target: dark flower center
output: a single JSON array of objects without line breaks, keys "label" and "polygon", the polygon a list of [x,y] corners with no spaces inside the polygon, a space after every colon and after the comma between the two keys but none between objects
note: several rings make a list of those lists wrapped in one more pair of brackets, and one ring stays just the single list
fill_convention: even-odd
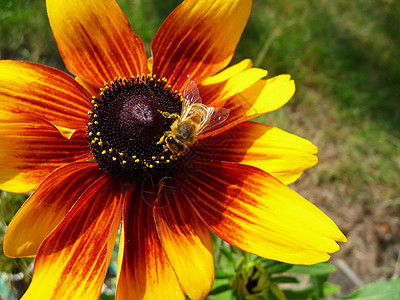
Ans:
[{"label": "dark flower center", "polygon": [[145,77],[117,78],[106,84],[97,97],[92,97],[93,109],[90,113],[87,129],[87,137],[90,149],[97,163],[101,169],[113,176],[118,177],[127,182],[135,182],[147,175],[160,174],[167,176],[169,171],[180,157],[175,155],[160,141],[165,132],[169,131],[174,120],[165,116],[172,115],[179,115],[182,107],[182,95],[177,91],[173,91],[170,86],[166,86],[166,80],[149,75]]}]

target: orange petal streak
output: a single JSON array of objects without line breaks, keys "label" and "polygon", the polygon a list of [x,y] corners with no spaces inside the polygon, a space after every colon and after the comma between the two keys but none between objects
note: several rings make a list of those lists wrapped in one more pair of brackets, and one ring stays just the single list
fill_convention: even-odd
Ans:
[{"label": "orange petal streak", "polygon": [[218,160],[241,163],[257,167],[267,172],[285,184],[293,183],[306,169],[310,168],[316,164],[318,160],[316,156],[317,148],[311,142],[284,131],[277,128],[249,121],[247,121],[236,126],[218,135],[205,138],[200,140],[196,147],[196,152],[202,157],[211,160]]},{"label": "orange petal streak", "polygon": [[221,162],[212,163],[204,161],[200,163],[195,163],[196,176],[178,178],[178,184],[183,187],[185,193],[200,216],[210,227],[212,231],[229,243],[243,250],[263,257],[294,264],[312,264],[328,260],[328,253],[336,252],[339,248],[335,241],[346,241],[346,239],[331,219],[330,219],[312,204],[268,174],[261,170],[250,166]]},{"label": "orange petal streak", "polygon": [[98,178],[103,174],[94,162],[81,162],[71,164],[60,168],[51,173],[29,198],[20,209],[8,226],[4,239],[4,253],[8,256],[14,257],[35,256],[43,240],[55,229],[85,190]]},{"label": "orange petal streak", "polygon": [[121,218],[121,201],[123,193],[123,188],[122,184],[111,178],[104,176],[91,185],[79,199],[76,204],[60,224],[43,243],[36,258],[32,282],[22,299],[99,299],[101,289],[110,260]]},{"label": "orange petal streak", "polygon": [[76,75],[75,80],[86,89],[91,96],[95,96],[97,97],[100,92],[100,88],[104,87],[103,86],[103,85],[96,84],[91,82],[90,81]]},{"label": "orange petal streak", "polygon": [[23,118],[14,116],[6,119],[0,119],[0,189],[12,192],[27,192],[35,188],[50,172],[59,167],[80,160],[86,160],[90,155],[86,140],[83,133],[75,134],[69,139],[64,138],[56,127],[39,118],[31,116]]},{"label": "orange petal streak", "polygon": [[220,0],[215,1],[199,0],[186,0],[173,11],[159,29],[152,43],[153,63],[153,73],[161,77],[166,77],[174,89],[181,90],[191,79],[199,83],[204,79],[225,67],[231,60],[250,13],[252,1],[248,0],[234,0],[230,1]]},{"label": "orange petal streak", "polygon": [[[135,190],[132,186],[127,192],[126,197],[123,223],[125,236],[123,253],[118,254],[123,255],[119,273],[116,300],[135,299],[185,299],[184,293],[182,292],[175,274],[161,246],[156,230],[153,215],[153,206],[155,199],[155,195],[143,194],[139,188]],[[147,202],[147,196],[153,199]]]},{"label": "orange petal streak", "polygon": [[138,36],[134,34],[127,19],[115,1],[111,0],[88,1],[74,0],[65,1],[61,0],[46,0],[50,24],[60,52],[67,67],[74,74],[101,85],[119,76],[123,77],[147,73],[147,60],[143,44]]},{"label": "orange petal streak", "polygon": [[180,193],[176,188],[165,184],[154,209],[157,231],[163,248],[174,270],[183,289],[191,299],[203,299],[210,291],[214,281],[214,269],[213,250],[209,228],[201,221],[185,198]]},{"label": "orange petal streak", "polygon": [[75,129],[82,129],[86,128],[86,122],[88,118],[87,112],[91,109],[91,98],[87,91],[70,76],[62,72],[52,68],[32,63],[13,61],[0,61],[0,117],[6,117],[10,114],[26,114],[38,116],[54,124]]}]

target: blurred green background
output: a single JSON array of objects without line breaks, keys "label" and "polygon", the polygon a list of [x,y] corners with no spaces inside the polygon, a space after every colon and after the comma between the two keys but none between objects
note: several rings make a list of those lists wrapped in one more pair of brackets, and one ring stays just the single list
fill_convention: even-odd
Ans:
[{"label": "blurred green background", "polygon": [[[298,182],[292,185],[294,189],[328,213],[351,240],[332,260],[343,260],[364,283],[384,278],[395,278],[399,276],[400,220],[400,1],[390,0],[335,0],[282,1],[255,0],[250,19],[238,47],[233,63],[251,57],[255,66],[269,70],[269,77],[288,72],[296,80],[297,92],[289,104],[277,111],[257,119],[257,121],[276,126],[310,140],[319,147],[319,164],[304,174]],[[12,59],[36,62],[65,70],[52,35],[47,19],[44,0],[0,0],[0,59]],[[161,23],[180,2],[175,0],[118,0],[119,4],[127,16],[135,32],[142,38],[149,56],[151,41]],[[25,197],[4,193],[0,194],[0,230],[4,230]],[[0,270],[19,269],[30,261],[6,259],[2,254],[0,258]],[[336,279],[344,290],[350,291],[356,287],[346,280],[340,281],[340,273]]]}]

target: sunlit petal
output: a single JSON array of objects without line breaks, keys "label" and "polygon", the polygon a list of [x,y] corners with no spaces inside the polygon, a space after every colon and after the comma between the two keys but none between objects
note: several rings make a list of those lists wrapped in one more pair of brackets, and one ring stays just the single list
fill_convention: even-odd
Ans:
[{"label": "sunlit petal", "polygon": [[257,68],[249,68],[232,76],[232,77],[222,82],[212,83],[202,83],[199,87],[200,96],[204,99],[204,103],[210,106],[222,107],[228,99],[238,94],[252,86],[262,78],[266,76],[268,72],[265,70]]},{"label": "sunlit petal", "polygon": [[31,116],[14,116],[4,119],[0,119],[0,189],[12,192],[27,192],[33,189],[53,170],[61,166],[80,160],[85,160],[90,157],[84,132],[75,132],[70,139],[65,138],[55,126],[39,118]]},{"label": "sunlit petal", "polygon": [[289,188],[265,172],[255,167],[223,162],[208,162],[204,161],[196,163],[196,176],[180,177],[179,182],[184,189],[185,193],[200,216],[210,227],[212,231],[229,243],[248,252],[264,257],[293,264],[312,264],[330,259],[328,253],[336,252],[339,248],[335,241],[346,241],[346,239],[331,219],[324,214],[316,207]]},{"label": "sunlit petal", "polygon": [[248,88],[236,94],[228,99],[225,97],[221,97],[216,101],[213,102],[213,106],[223,106],[230,110],[229,118],[220,126],[215,128],[206,135],[212,135],[230,128],[240,123],[255,117],[277,109],[289,101],[295,91],[294,81],[290,79],[290,75],[280,75],[270,79],[264,80],[259,80]]},{"label": "sunlit petal", "polygon": [[50,24],[60,52],[67,68],[74,74],[98,84],[102,84],[119,76],[123,77],[140,75],[147,72],[147,60],[143,44],[138,36],[134,34],[127,19],[114,0],[83,1],[77,0],[46,0]]},{"label": "sunlit petal", "polygon": [[198,143],[195,151],[200,156],[207,159],[241,163],[254,166],[267,172],[285,184],[293,183],[306,169],[310,168],[316,164],[318,160],[316,155],[318,149],[309,141],[286,132],[277,128],[249,121],[247,121],[236,126],[218,135],[205,138]]},{"label": "sunlit petal", "polygon": [[85,190],[98,178],[103,174],[95,163],[91,162],[83,162],[81,163],[74,163],[60,168],[51,173],[41,184],[23,205],[8,226],[4,239],[4,252],[7,256],[14,257],[35,256],[43,240],[55,229]]},{"label": "sunlit petal", "polygon": [[173,11],[159,29],[152,43],[153,62],[153,73],[161,77],[166,77],[173,88],[180,90],[191,80],[199,82],[224,68],[231,60],[250,13],[252,1],[248,0],[233,0],[229,1],[223,0],[212,1],[202,0],[186,0]]},{"label": "sunlit petal", "polygon": [[159,240],[157,234],[153,216],[153,207],[155,199],[154,194],[143,194],[140,188],[131,187],[128,191],[125,198],[125,205],[123,223],[125,236],[123,253],[118,253],[123,256],[120,266],[120,271],[118,279],[116,300],[135,299],[186,299],[182,291],[175,274],[162,248]]},{"label": "sunlit petal", "polygon": [[100,88],[104,87],[103,86],[99,84],[95,83],[78,76],[77,77],[76,75],[75,80],[86,89],[91,96],[98,96],[98,95],[100,92]]},{"label": "sunlit petal", "polygon": [[214,279],[214,269],[213,250],[209,228],[201,221],[185,198],[180,195],[179,190],[173,185],[169,186],[168,181],[164,186],[156,203],[154,210],[157,231],[163,248],[174,270],[183,289],[191,299],[204,299],[211,289]]},{"label": "sunlit petal", "polygon": [[13,61],[0,61],[0,117],[6,117],[11,114],[24,115],[28,114],[40,117],[53,124],[76,129],[85,129],[88,116],[87,114],[91,107],[91,98],[85,89],[81,86],[70,76],[58,70],[48,67],[32,63]]},{"label": "sunlit petal", "polygon": [[104,176],[91,185],[82,195],[76,204],[55,230],[49,235],[40,248],[36,259],[32,282],[22,299],[99,299],[101,289],[110,260],[121,218],[121,200],[124,187],[114,179]]}]

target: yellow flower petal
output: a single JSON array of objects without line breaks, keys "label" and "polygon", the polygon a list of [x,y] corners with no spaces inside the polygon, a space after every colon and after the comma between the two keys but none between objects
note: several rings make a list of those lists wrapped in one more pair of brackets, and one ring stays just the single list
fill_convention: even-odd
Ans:
[{"label": "yellow flower petal", "polygon": [[147,72],[147,61],[144,47],[139,37],[133,32],[127,19],[115,1],[111,0],[83,1],[77,0],[46,0],[47,8],[50,24],[60,52],[66,66],[74,74],[93,82],[101,85],[119,76],[123,77],[140,75]]},{"label": "yellow flower petal", "polygon": [[59,225],[46,239],[41,246],[36,259],[32,281],[27,291],[21,299],[30,299],[34,300],[39,299],[99,299],[101,289],[111,257],[122,213],[121,202],[123,191],[123,185],[110,177],[104,176],[91,185],[84,193],[73,208]]},{"label": "yellow flower petal", "polygon": [[[249,87],[236,93],[232,90],[231,96],[228,100],[226,96],[218,97],[218,100],[213,102],[213,105],[217,107],[222,105],[226,108],[230,110],[229,118],[225,122],[202,135],[203,138],[207,136],[213,135],[227,130],[242,122],[271,111],[277,109],[286,103],[291,98],[295,91],[294,81],[290,79],[290,75],[280,75],[263,81],[263,79],[257,81]],[[251,71],[251,69],[246,71]]]},{"label": "yellow flower petal", "polygon": [[248,101],[247,103],[251,104],[250,109],[246,113],[247,117],[251,118],[277,109],[286,104],[293,95],[295,91],[294,81],[290,79],[290,75],[284,74],[286,75],[279,75],[267,80],[260,80],[250,88],[242,92],[238,101]]},{"label": "yellow flower petal", "polygon": [[[134,299],[147,299],[151,300],[156,299],[178,299],[183,300],[185,297],[174,272],[162,248],[159,240],[157,234],[153,216],[153,206],[155,199],[155,195],[151,194],[141,193],[141,190],[132,186],[127,192],[125,199],[125,205],[123,223],[125,235],[123,253],[119,253],[122,257],[118,279],[116,298],[117,300]],[[149,202],[145,197],[150,197]]]},{"label": "yellow flower petal", "polygon": [[202,102],[209,106],[223,107],[226,101],[230,98],[234,96],[239,94],[255,84],[262,78],[266,76],[268,72],[265,70],[257,68],[249,68],[238,73],[234,75],[228,79],[219,83],[211,84],[206,84],[202,83],[199,87],[200,96],[205,100]]},{"label": "yellow flower petal", "polygon": [[177,189],[166,184],[157,201],[154,210],[157,232],[161,242],[162,247],[166,254],[177,276],[182,288],[191,299],[204,299],[211,289],[214,281],[214,267],[213,250],[209,228],[199,219],[186,199],[176,193]]},{"label": "yellow flower petal", "polygon": [[97,97],[100,92],[100,88],[104,86],[92,82],[81,77],[77,76],[76,75],[75,80],[86,89],[91,96],[95,96]]},{"label": "yellow flower petal", "polygon": [[86,129],[87,113],[91,108],[90,96],[85,89],[80,86],[72,77],[58,70],[44,66],[32,63],[13,61],[0,61],[0,117],[7,117],[11,114],[18,115],[33,115],[41,118],[56,125],[74,129]]},{"label": "yellow flower petal", "polygon": [[245,59],[240,62],[225,69],[217,74],[207,78],[201,82],[201,85],[203,85],[225,84],[225,82],[231,78],[252,67],[252,61],[249,59]]},{"label": "yellow flower petal", "polygon": [[315,165],[319,161],[315,155],[318,150],[311,142],[284,131],[277,128],[249,121],[240,124],[218,135],[200,139],[195,151],[202,157],[211,160],[217,160],[240,163],[254,166],[267,172],[285,184],[292,183],[307,169]]},{"label": "yellow flower petal", "polygon": [[185,0],[167,18],[158,31],[152,43],[153,62],[153,73],[160,77],[166,77],[174,89],[181,90],[191,79],[197,83],[221,70],[230,62],[249,16],[252,2],[251,0],[218,0],[214,1],[202,0]]},{"label": "yellow flower petal", "polygon": [[66,139],[55,126],[39,118],[32,116],[27,117],[21,116],[10,116],[5,119],[0,118],[0,134],[2,138],[0,140],[0,189],[12,192],[17,192],[21,193],[31,191],[46,177],[55,169],[61,166],[74,162],[82,160],[87,160],[90,156],[84,132],[74,132],[70,139]]},{"label": "yellow flower petal", "polygon": [[188,177],[178,177],[179,182],[193,207],[212,231],[230,244],[248,252],[267,258],[294,264],[315,264],[329,259],[328,253],[336,252],[339,248],[335,241],[346,241],[345,237],[331,220],[316,207],[289,188],[263,171],[254,167],[224,162],[211,162],[203,161],[195,164],[196,172],[195,176]]},{"label": "yellow flower petal", "polygon": [[7,228],[4,239],[4,252],[7,256],[16,257],[35,256],[40,246],[45,239],[57,226],[65,216],[88,186],[92,184],[102,174],[95,163],[91,162],[84,162],[82,163],[74,163],[60,168],[56,170],[47,177],[33,194],[29,198],[16,214]]}]

